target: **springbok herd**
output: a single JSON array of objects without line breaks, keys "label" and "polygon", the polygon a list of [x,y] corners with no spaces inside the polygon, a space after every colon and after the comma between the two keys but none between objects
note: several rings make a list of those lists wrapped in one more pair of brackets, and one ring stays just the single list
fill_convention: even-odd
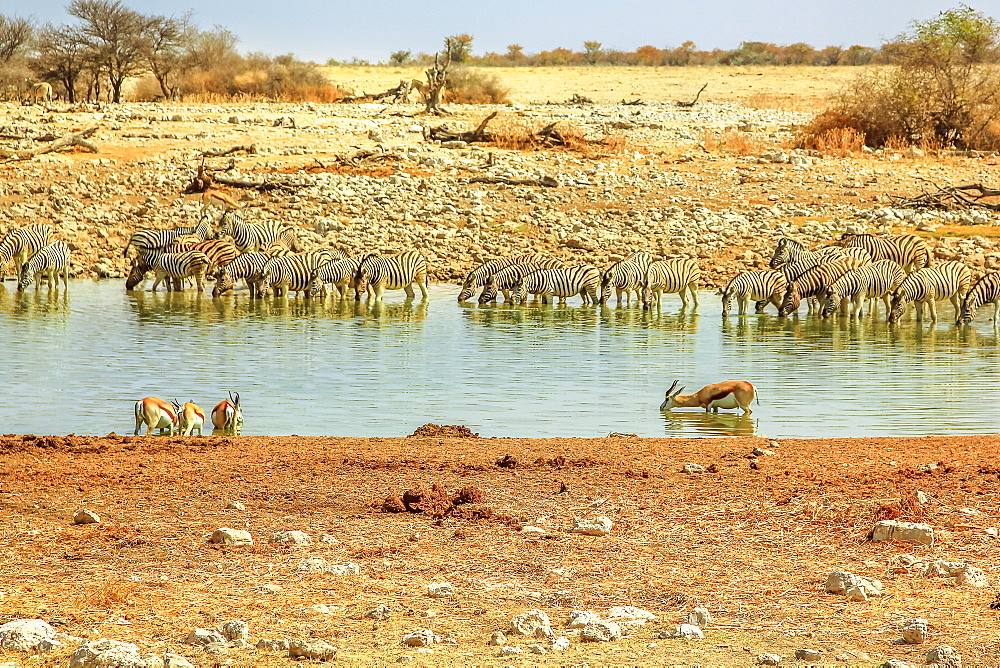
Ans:
[{"label": "springbok herd", "polygon": [[[931,265],[931,255],[923,239],[915,235],[883,236],[847,233],[829,245],[812,250],[787,237],[779,240],[767,269],[739,273],[721,291],[723,317],[729,314],[734,299],[742,316],[751,300],[759,314],[771,303],[782,317],[798,310],[804,298],[808,313],[861,317],[866,308],[874,315],[881,300],[889,323],[897,322],[912,302],[920,322],[926,305],[931,321],[937,321],[936,301],[951,300],[957,323],[971,323],[979,307],[992,303],[994,324],[1000,307],[1000,274],[990,271],[973,283],[973,269],[957,260]],[[141,230],[132,234],[123,252],[135,251],[125,289],[133,290],[151,271],[154,275],[153,292],[165,280],[169,289],[179,290],[190,280],[200,292],[207,276],[214,280],[213,297],[220,297],[242,279],[252,297],[303,293],[306,298],[325,297],[331,290],[344,300],[351,288],[357,301],[366,296],[380,301],[385,291],[402,289],[412,299],[415,285],[427,299],[427,263],[419,252],[351,257],[331,247],[302,253],[295,228],[275,222],[249,223],[233,210],[226,210],[214,226],[210,215],[204,213],[195,226],[161,230]],[[478,289],[480,304],[495,301],[501,293],[508,302],[523,303],[530,294],[546,303],[579,295],[585,304],[605,305],[614,293],[618,304],[637,302],[644,308],[659,308],[663,293],[678,293],[685,309],[691,300],[697,308],[701,271],[691,259],[656,260],[646,252],[637,252],[601,271],[590,264],[571,266],[537,253],[491,259],[467,274],[457,301],[468,302]],[[0,268],[13,259],[17,263],[19,291],[45,277],[51,288],[60,272],[66,285],[70,250],[63,241],[52,241],[52,226],[35,224],[11,230],[0,242]]]}]

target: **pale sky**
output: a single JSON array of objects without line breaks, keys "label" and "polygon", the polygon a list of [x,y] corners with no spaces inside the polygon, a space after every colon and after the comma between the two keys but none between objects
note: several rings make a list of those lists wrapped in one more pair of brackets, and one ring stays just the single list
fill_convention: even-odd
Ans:
[{"label": "pale sky", "polygon": [[[194,22],[204,30],[220,24],[240,37],[240,52],[260,51],[275,55],[293,53],[301,59],[322,63],[331,58],[344,61],[356,57],[373,62],[384,61],[397,50],[432,53],[441,48],[444,36],[465,33],[473,35],[473,53],[505,52],[508,44],[521,44],[527,54],[562,47],[582,52],[584,41],[599,41],[606,48],[631,51],[639,46],[674,47],[689,39],[700,49],[735,48],[742,40],[789,44],[803,41],[815,47],[863,45],[876,46],[905,30],[913,20],[927,20],[943,10],[959,6],[959,0],[776,0],[749,2],[731,0],[505,0],[486,2],[471,0],[437,0],[429,3],[412,0],[360,0],[325,2],[306,0],[259,0],[194,2],[190,0],[125,0],[124,4],[142,13],[173,15],[194,9]],[[68,23],[67,0],[0,0],[0,13],[59,23]],[[1000,0],[965,0],[975,9],[1000,19]]]}]

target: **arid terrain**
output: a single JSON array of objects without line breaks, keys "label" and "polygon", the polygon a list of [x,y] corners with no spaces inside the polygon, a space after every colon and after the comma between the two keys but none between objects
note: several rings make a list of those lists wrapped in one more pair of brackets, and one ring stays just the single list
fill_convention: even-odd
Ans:
[{"label": "arid terrain", "polygon": [[[756,665],[762,653],[780,654],[789,665],[798,649],[818,649],[823,665],[872,666],[890,658],[920,665],[937,644],[955,647],[968,665],[1000,666],[996,610],[999,436],[811,440],[727,439],[507,439],[455,437],[460,430],[427,428],[418,437],[385,439],[266,437],[152,438],[6,435],[0,438],[0,621],[41,618],[69,637],[135,642],[151,667],[169,650],[200,666],[287,666],[287,651],[254,649],[260,639],[317,640],[336,647],[339,665],[387,665],[409,656],[416,665]],[[709,285],[719,285],[740,270],[764,266],[777,238],[788,234],[811,244],[828,243],[848,229],[921,234],[939,259],[962,258],[979,272],[1000,267],[1000,219],[990,213],[903,211],[891,196],[911,196],[936,185],[1000,184],[997,156],[909,149],[840,155],[795,149],[798,130],[856,70],[844,68],[525,68],[492,71],[512,90],[509,106],[449,106],[452,117],[423,117],[420,105],[263,103],[0,106],[1,147],[25,154],[0,162],[0,229],[47,221],[72,248],[74,277],[122,277],[128,269],[125,242],[136,229],[193,225],[201,210],[197,196],[181,194],[204,160],[215,176],[262,186],[223,188],[244,204],[247,219],[279,219],[297,226],[307,247],[331,246],[353,254],[419,248],[429,259],[433,279],[455,282],[480,261],[529,249],[601,267],[635,250],[697,259]],[[441,145],[424,138],[432,126],[469,130],[495,110],[490,127],[503,139],[556,122],[583,137],[570,147],[513,149],[495,143]],[[565,623],[574,609],[601,615],[628,604],[657,616],[643,624],[625,624],[622,640],[584,643]],[[421,74],[417,68],[330,68],[330,78],[360,93],[381,91]],[[548,640],[507,634],[508,654],[487,643],[495,631],[508,632],[512,617],[542,609],[570,648],[553,651]],[[885,518],[921,522],[934,527],[934,545],[869,541],[874,523]],[[882,595],[858,602],[823,591],[827,576],[836,569],[881,581]],[[425,512],[386,512],[386,498],[435,484],[475,501],[453,507],[439,494],[425,494]],[[64,666],[77,641],[67,639],[46,655],[0,649],[0,666]],[[248,645],[185,643],[194,628],[212,629],[231,619],[249,623]],[[986,573],[984,588],[923,575],[933,560],[965,563]],[[95,152],[79,147],[20,160],[55,139],[93,127]],[[698,605],[712,613],[703,639],[672,639],[669,634]],[[899,644],[902,625],[910,618],[928,619],[930,636],[921,644]],[[614,524],[606,537],[570,533],[574,519],[604,517]],[[208,543],[222,527],[249,531],[255,543],[245,548]],[[309,557],[359,567],[347,576],[300,569]],[[403,636],[427,628],[439,641],[425,648],[402,646]],[[281,531],[304,531],[312,543],[296,546],[269,542]],[[708,82],[702,101],[690,111],[676,107]],[[454,596],[431,598],[428,585],[450,582]],[[98,513],[99,523],[72,524],[81,508]],[[365,616],[380,604],[390,608],[385,620]],[[681,473],[688,462],[706,467],[703,473]],[[565,104],[576,93],[594,104]]]}]

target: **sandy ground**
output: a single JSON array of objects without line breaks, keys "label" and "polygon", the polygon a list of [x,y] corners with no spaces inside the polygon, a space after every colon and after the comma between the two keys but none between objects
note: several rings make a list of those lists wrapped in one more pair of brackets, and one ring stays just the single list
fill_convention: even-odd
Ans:
[{"label": "sandy ground", "polygon": [[[990,527],[996,527],[1000,437],[787,440],[770,446],[765,438],[691,439],[509,439],[435,437],[367,439],[281,437],[137,438],[110,435],[104,438],[7,436],[0,439],[0,620],[41,616],[70,634],[132,641],[155,652],[169,646],[206,666],[218,661],[181,642],[190,630],[240,618],[250,623],[250,639],[318,637],[338,646],[342,665],[387,665],[406,653],[427,665],[752,665],[762,651],[790,657],[798,647],[823,650],[825,665],[844,654],[850,665],[870,665],[887,657],[921,663],[930,646],[956,646],[969,665],[1000,666],[992,588],[954,587],[901,564],[899,555],[967,562],[984,570],[993,584],[1000,561]],[[572,641],[569,651],[524,659],[498,656],[498,648],[485,645],[492,632],[506,629],[512,616],[536,608],[546,611],[556,631]],[[621,642],[586,644],[562,627],[572,609],[606,610],[628,603],[658,614],[660,621],[633,628]],[[385,496],[436,483],[450,492],[473,485],[482,492],[482,501],[443,518],[380,511]],[[934,546],[867,541],[874,522],[886,517],[925,522],[936,529]],[[822,591],[827,574],[838,568],[883,581],[883,597],[855,603]],[[696,605],[707,606],[714,619],[703,641],[654,639]],[[344,578],[303,573],[296,566],[310,555],[361,566],[361,575]],[[457,641],[421,655],[399,645],[404,634],[426,628]],[[267,544],[273,532],[293,529],[336,538],[337,543],[292,547]],[[928,618],[932,637],[922,646],[897,645],[902,621],[912,616]],[[247,529],[257,542],[252,548],[221,548],[206,541],[218,527]],[[608,516],[615,524],[610,537],[567,534],[576,517]],[[288,665],[278,653],[230,650],[231,665]],[[455,599],[430,599],[426,586],[446,580],[456,588]],[[80,507],[99,512],[102,523],[74,526],[70,521]],[[329,618],[303,618],[296,610],[320,603],[333,608]],[[393,616],[381,623],[361,616],[379,603],[390,606]],[[529,523],[547,531],[542,538],[527,538],[518,530]],[[30,665],[64,666],[66,652]],[[694,476],[679,471],[689,461],[709,468]],[[757,446],[773,447],[776,455],[752,457]],[[280,584],[281,594],[262,593],[262,584]],[[226,510],[232,500],[244,502],[246,510]],[[929,497],[923,505],[912,500],[918,489]],[[525,646],[534,640],[511,637],[510,644]]]}]

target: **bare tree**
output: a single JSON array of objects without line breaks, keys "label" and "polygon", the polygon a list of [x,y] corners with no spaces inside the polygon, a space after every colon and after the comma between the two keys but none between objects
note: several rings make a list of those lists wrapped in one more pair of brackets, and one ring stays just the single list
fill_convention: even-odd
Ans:
[{"label": "bare tree", "polygon": [[145,54],[150,70],[160,86],[164,99],[174,97],[175,87],[170,85],[173,75],[180,69],[185,49],[190,43],[194,34],[190,12],[180,17],[155,16],[150,18]]},{"label": "bare tree", "polygon": [[448,113],[441,105],[441,96],[448,82],[448,69],[451,62],[450,51],[446,48],[443,53],[443,60],[441,53],[435,54],[434,66],[425,72],[429,83],[420,91],[425,101],[425,113],[437,115],[444,115]]},{"label": "bare tree", "polygon": [[65,91],[66,99],[71,103],[77,102],[76,85],[87,64],[88,58],[93,59],[93,54],[84,36],[77,27],[66,25],[57,26],[48,23],[39,33],[36,39],[37,58],[32,66],[40,78],[61,83]]},{"label": "bare tree", "polygon": [[0,13],[0,65],[4,65],[26,47],[32,38],[34,29],[32,22],[27,18],[9,17]]},{"label": "bare tree", "polygon": [[110,84],[113,103],[121,102],[121,88],[128,77],[140,74],[146,69],[146,44],[151,20],[135,11],[126,7],[118,0],[72,0],[67,9],[68,14],[81,20],[80,29],[95,52]]}]

